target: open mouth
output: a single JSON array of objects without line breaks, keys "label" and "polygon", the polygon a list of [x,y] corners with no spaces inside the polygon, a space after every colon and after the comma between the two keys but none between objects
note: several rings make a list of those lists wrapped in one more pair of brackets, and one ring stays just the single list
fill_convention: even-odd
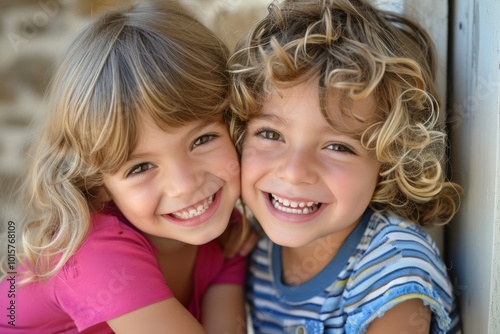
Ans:
[{"label": "open mouth", "polygon": [[318,202],[311,202],[295,201],[280,197],[274,194],[269,193],[269,198],[274,208],[282,212],[288,213],[292,214],[303,215],[311,214],[315,212],[320,208],[322,204]]},{"label": "open mouth", "polygon": [[201,215],[207,211],[213,203],[216,195],[215,193],[207,198],[189,207],[176,212],[171,213],[170,215],[178,219],[186,220],[189,219],[200,216]]}]

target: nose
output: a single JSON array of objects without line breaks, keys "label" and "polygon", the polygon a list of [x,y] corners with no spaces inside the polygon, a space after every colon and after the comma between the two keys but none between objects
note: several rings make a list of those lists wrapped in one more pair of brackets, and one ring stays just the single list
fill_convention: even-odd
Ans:
[{"label": "nose", "polygon": [[203,183],[204,177],[204,173],[198,164],[188,159],[177,159],[169,162],[166,167],[163,177],[165,181],[164,190],[167,196],[173,198],[191,194],[200,188]]},{"label": "nose", "polygon": [[314,184],[318,179],[318,175],[315,169],[316,164],[313,155],[307,149],[303,148],[298,149],[292,148],[284,154],[278,167],[277,173],[278,177],[286,181],[291,184]]}]

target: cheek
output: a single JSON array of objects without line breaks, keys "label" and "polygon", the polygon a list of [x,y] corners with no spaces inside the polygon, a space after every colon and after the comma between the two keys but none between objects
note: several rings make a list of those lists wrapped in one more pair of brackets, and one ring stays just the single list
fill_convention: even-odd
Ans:
[{"label": "cheek", "polygon": [[239,163],[237,164],[238,168],[234,167],[235,168],[231,170],[230,175],[230,180],[227,182],[229,183],[233,186],[232,187],[237,194],[237,197],[239,197],[241,193],[241,175]]},{"label": "cheek", "polygon": [[103,189],[104,188],[105,189],[106,197],[108,201],[113,201],[116,203],[120,201],[120,195],[119,197],[120,192],[118,188],[112,183],[114,182],[105,182]]},{"label": "cheek", "polygon": [[215,174],[228,182],[234,182],[236,179],[239,182],[241,171],[239,161],[238,162],[236,155],[235,157],[230,159],[226,159],[224,163],[220,165],[219,164],[218,172]]},{"label": "cheek", "polygon": [[355,166],[344,166],[342,169],[338,170],[336,175],[332,176],[331,183],[333,188],[337,190],[337,194],[342,194],[348,198],[363,201],[370,200],[374,190],[378,181],[378,165],[370,164],[371,165]]},{"label": "cheek", "polygon": [[235,154],[228,154],[223,156],[213,157],[209,160],[202,162],[206,165],[213,165],[210,169],[211,173],[212,173],[225,182],[231,187],[232,191],[237,192],[237,196],[239,196],[241,188],[240,181],[241,183],[241,170],[237,155]]},{"label": "cheek", "polygon": [[373,162],[373,163],[369,169],[366,173],[368,181],[367,181],[371,186],[372,194],[375,189],[377,185],[379,180],[379,176],[381,165],[379,162]]},{"label": "cheek", "polygon": [[112,189],[111,192],[112,198],[115,203],[122,212],[134,212],[135,215],[139,215],[144,212],[148,212],[152,210],[152,207],[156,206],[158,199],[158,192],[153,181],[141,187],[121,187],[118,189]]},{"label": "cheek", "polygon": [[235,149],[232,143],[228,141],[224,146],[217,151],[203,158],[205,160],[200,162],[208,166],[214,166],[209,168],[215,168],[215,174],[221,176],[226,175],[224,178],[227,180],[234,177],[239,177],[240,173],[240,165],[238,157]]},{"label": "cheek", "polygon": [[257,155],[255,150],[252,149],[248,150],[244,150],[241,161],[241,182],[243,186],[250,184],[255,181],[258,175],[262,170],[266,160],[261,158]]},{"label": "cheek", "polygon": [[263,169],[264,169],[266,164],[264,160],[260,159],[253,151],[250,155],[248,151],[243,154],[241,162],[241,190],[243,199],[247,205],[252,206],[254,201],[255,191],[258,181],[264,173]]}]

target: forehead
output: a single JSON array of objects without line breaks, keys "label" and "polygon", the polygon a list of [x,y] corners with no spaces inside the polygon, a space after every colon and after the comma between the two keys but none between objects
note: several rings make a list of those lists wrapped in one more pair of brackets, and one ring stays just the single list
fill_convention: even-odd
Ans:
[{"label": "forehead", "polygon": [[261,111],[263,115],[271,113],[276,114],[283,113],[282,117],[287,118],[292,116],[294,110],[306,104],[309,113],[317,113],[322,114],[322,104],[324,108],[323,119],[335,128],[345,128],[353,130],[363,128],[372,123],[377,117],[376,113],[377,105],[373,94],[368,95],[367,97],[354,100],[343,98],[342,90],[335,88],[327,88],[327,93],[322,102],[323,95],[321,95],[317,79],[300,83],[294,86],[285,88],[276,88],[271,90],[267,100],[264,103]]},{"label": "forehead", "polygon": [[350,127],[359,127],[371,123],[375,120],[377,105],[373,94],[368,95],[367,97],[353,100],[343,97],[341,92],[337,89],[333,89],[329,91],[326,101],[325,101],[328,114],[334,124],[344,124]]}]

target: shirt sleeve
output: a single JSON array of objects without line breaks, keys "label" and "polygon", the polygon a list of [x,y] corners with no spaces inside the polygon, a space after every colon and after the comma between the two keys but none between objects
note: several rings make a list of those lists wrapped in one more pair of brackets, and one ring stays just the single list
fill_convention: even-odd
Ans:
[{"label": "shirt sleeve", "polygon": [[65,266],[58,276],[58,286],[56,290],[56,296],[62,308],[72,317],[80,331],[92,326],[173,296],[165,282],[156,260],[155,250],[149,242],[139,233],[113,216],[95,215],[93,219],[95,228],[84,244]]},{"label": "shirt sleeve", "polygon": [[[369,247],[352,274],[345,291],[346,319],[346,333],[363,333],[374,319],[382,316],[388,310],[404,301],[417,298],[422,300],[425,306],[429,306],[433,313],[431,328],[431,333],[446,333],[451,321],[449,316],[454,306],[452,290],[444,265],[435,246],[430,241],[425,234],[413,231],[409,228],[403,229],[398,226],[389,226],[380,234],[380,239]],[[418,324],[418,314],[415,314],[415,319],[408,320]]]}]

